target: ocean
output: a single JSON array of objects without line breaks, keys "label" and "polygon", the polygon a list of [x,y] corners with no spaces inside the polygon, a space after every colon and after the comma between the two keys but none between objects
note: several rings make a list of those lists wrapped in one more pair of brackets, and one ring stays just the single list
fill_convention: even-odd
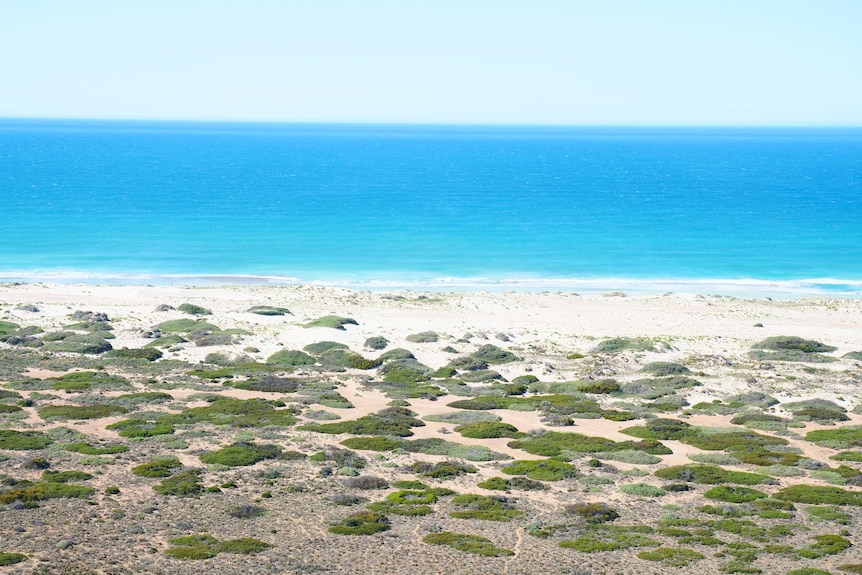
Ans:
[{"label": "ocean", "polygon": [[659,128],[261,124],[2,119],[0,125],[0,280],[82,281],[104,283],[314,283],[374,288],[708,291],[761,291],[862,295],[862,129],[778,128]]}]

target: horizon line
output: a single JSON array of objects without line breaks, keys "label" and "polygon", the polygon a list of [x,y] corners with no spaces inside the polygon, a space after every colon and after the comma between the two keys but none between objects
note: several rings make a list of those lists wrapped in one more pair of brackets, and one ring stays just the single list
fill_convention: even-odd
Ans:
[{"label": "horizon line", "polygon": [[751,129],[862,129],[862,123],[856,124],[774,123],[755,124],[747,123],[577,123],[485,122],[443,122],[397,121],[329,120],[246,119],[162,118],[107,117],[17,116],[0,116],[1,121],[105,122],[192,124],[237,124],[316,126],[374,126],[395,127],[404,126],[427,127],[473,127],[478,128],[491,127],[582,128],[629,128]]}]

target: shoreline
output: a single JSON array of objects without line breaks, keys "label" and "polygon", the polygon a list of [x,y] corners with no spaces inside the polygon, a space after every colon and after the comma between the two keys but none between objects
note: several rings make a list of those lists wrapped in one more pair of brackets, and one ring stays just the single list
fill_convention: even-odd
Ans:
[{"label": "shoreline", "polygon": [[81,285],[115,287],[124,286],[193,287],[206,288],[307,286],[325,288],[339,288],[370,292],[399,291],[449,293],[492,292],[540,293],[549,292],[574,293],[589,295],[624,294],[628,296],[648,296],[674,294],[689,295],[713,295],[746,299],[782,299],[821,298],[854,299],[862,298],[862,280],[834,278],[772,279],[748,278],[628,278],[624,277],[574,278],[513,277],[507,278],[475,277],[425,277],[421,278],[399,277],[362,278],[345,276],[328,279],[312,279],[270,274],[155,274],[135,273],[123,274],[105,273],[0,271],[0,285],[20,283],[26,284]]}]

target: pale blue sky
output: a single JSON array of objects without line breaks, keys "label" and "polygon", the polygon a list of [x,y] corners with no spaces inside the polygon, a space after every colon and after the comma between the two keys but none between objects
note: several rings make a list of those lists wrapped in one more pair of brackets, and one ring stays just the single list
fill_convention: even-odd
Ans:
[{"label": "pale blue sky", "polygon": [[373,122],[551,124],[862,125],[862,0],[519,0],[0,0],[0,117],[41,117]]}]

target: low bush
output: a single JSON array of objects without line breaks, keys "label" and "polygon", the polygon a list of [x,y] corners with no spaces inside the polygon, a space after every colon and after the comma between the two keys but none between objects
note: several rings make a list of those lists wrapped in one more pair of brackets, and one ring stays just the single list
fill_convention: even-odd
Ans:
[{"label": "low bush", "polygon": [[841,511],[839,507],[829,506],[810,506],[806,508],[807,517],[810,521],[817,522],[831,522],[844,525],[851,525],[851,516],[845,512]]},{"label": "low bush", "polygon": [[329,528],[329,532],[344,535],[368,535],[391,529],[389,520],[386,516],[377,514],[370,512],[361,512],[348,516]]},{"label": "low bush", "polygon": [[826,486],[796,485],[792,485],[779,490],[773,497],[781,500],[799,503],[818,505],[837,505],[862,506],[862,492],[850,491],[845,490],[838,487]]},{"label": "low bush", "polygon": [[551,459],[545,460],[518,460],[502,468],[501,472],[511,475],[523,475],[531,479],[539,481],[557,481],[572,478],[577,478],[580,474],[574,466],[563,462]]},{"label": "low bush", "polygon": [[761,349],[777,351],[780,350],[796,350],[805,353],[828,353],[836,350],[837,348],[823,344],[814,340],[806,340],[799,337],[791,336],[775,336],[764,339],[751,347],[754,349]]},{"label": "low bush", "polygon": [[808,546],[797,551],[797,556],[809,559],[818,559],[825,556],[838,554],[852,546],[851,542],[847,539],[838,535],[828,534],[823,535],[814,535],[815,542]]},{"label": "low bush", "polygon": [[222,330],[217,326],[209,323],[201,319],[195,320],[186,318],[182,319],[171,320],[160,323],[156,326],[160,331],[168,333],[180,333],[189,334],[193,332],[217,332]]},{"label": "low bush", "polygon": [[115,357],[125,359],[138,359],[153,362],[163,357],[163,353],[154,347],[132,348],[125,348],[115,349],[106,353],[106,357]]},{"label": "low bush", "polygon": [[717,466],[698,464],[687,464],[678,466],[672,466],[655,471],[655,475],[663,479],[675,481],[683,481],[704,484],[712,484],[731,483],[745,485],[754,485],[763,483],[770,479],[766,475],[726,470]]},{"label": "low bush", "polygon": [[520,490],[528,491],[533,490],[545,490],[548,488],[540,481],[536,481],[525,477],[518,476],[508,479],[500,477],[493,477],[477,484],[477,486],[484,489],[501,491]]},{"label": "low bush", "polygon": [[390,342],[386,338],[379,336],[374,336],[366,339],[363,346],[367,349],[378,351],[384,349],[388,346]]},{"label": "low bush", "polygon": [[658,351],[652,340],[645,338],[626,338],[622,337],[609,339],[601,342],[593,349],[594,352],[601,353],[617,353],[625,351],[643,352],[646,351]]},{"label": "low bush", "polygon": [[428,415],[423,418],[426,421],[438,422],[459,425],[466,425],[487,422],[497,422],[502,419],[495,414],[479,411],[457,411],[439,414]]},{"label": "low bush", "polygon": [[477,439],[496,438],[512,438],[518,431],[516,427],[510,424],[501,422],[480,422],[456,426],[455,431],[460,433],[464,437]]},{"label": "low bush", "polygon": [[200,458],[201,462],[210,465],[224,465],[230,467],[249,466],[264,460],[278,458],[282,455],[282,451],[280,447],[276,445],[244,443],[240,442],[223,448],[219,450],[201,455]]},{"label": "low bush", "polygon": [[433,331],[428,331],[407,335],[405,340],[412,343],[433,343],[439,341],[439,334]]},{"label": "low bush", "polygon": [[131,386],[125,378],[103,372],[91,371],[80,371],[78,372],[72,372],[56,378],[49,379],[52,383],[52,389],[59,391],[83,391],[92,389],[119,390],[130,389]]},{"label": "low bush", "polygon": [[344,331],[346,325],[358,325],[357,321],[351,318],[343,317],[332,315],[327,315],[311,321],[301,326],[306,328],[321,327],[330,328]]},{"label": "low bush", "polygon": [[449,512],[451,517],[465,519],[474,519],[505,522],[524,514],[524,512],[516,509],[504,498],[498,497],[491,497],[475,494],[464,494],[455,496],[452,500],[452,504],[461,510]]},{"label": "low bush", "polygon": [[17,501],[28,503],[57,498],[79,498],[84,499],[88,498],[95,492],[94,488],[48,481],[37,482],[21,481],[12,488],[0,492],[0,503],[8,504]]},{"label": "low bush", "polygon": [[423,538],[423,542],[434,545],[443,545],[451,547],[457,550],[483,556],[497,557],[514,555],[513,551],[495,546],[486,538],[475,535],[462,534],[449,532],[441,532],[427,535]]},{"label": "low bush", "polygon": [[743,503],[752,502],[758,499],[767,498],[766,494],[758,490],[749,488],[734,486],[725,486],[721,485],[710,489],[704,493],[704,497],[709,499],[734,503]]},{"label": "low bush", "polygon": [[404,437],[414,435],[410,428],[425,426],[424,422],[416,418],[414,413],[407,408],[399,407],[389,407],[377,413],[361,417],[355,420],[341,421],[325,424],[300,425],[300,429],[322,433],[333,434],[349,433],[356,435],[388,435]]},{"label": "low bush", "polygon": [[119,405],[109,404],[93,404],[91,405],[49,405],[39,408],[37,411],[40,417],[46,421],[67,419],[78,420],[98,419],[129,413],[129,409]]},{"label": "low bush", "polygon": [[[7,566],[19,563],[24,561],[29,558],[25,555],[20,553],[16,553],[0,552],[0,566]],[[9,322],[0,322],[0,324],[7,323]]]},{"label": "low bush", "polygon": [[175,457],[171,456],[161,456],[161,457],[137,466],[132,469],[133,474],[144,477],[155,478],[162,478],[171,476],[175,470],[182,467],[182,463]]},{"label": "low bush", "polygon": [[266,316],[275,316],[292,315],[288,308],[265,305],[259,305],[257,306],[253,306],[246,310],[249,313]]},{"label": "low bush", "polygon": [[692,372],[686,367],[678,363],[668,362],[652,362],[645,365],[640,371],[644,373],[652,374],[655,377],[661,377],[675,375],[687,375]]},{"label": "low bush", "polygon": [[43,433],[34,431],[24,432],[12,430],[4,430],[0,429],[0,449],[13,450],[37,450],[42,449],[50,445],[52,441],[48,436]]},{"label": "low bush", "polygon": [[103,447],[97,447],[85,442],[76,442],[65,445],[65,449],[68,451],[79,453],[86,455],[112,455],[126,452],[130,449],[127,446],[119,444],[107,445]]},{"label": "low bush", "polygon": [[42,477],[43,481],[55,483],[67,483],[81,481],[85,481],[93,478],[93,475],[85,472],[73,470],[67,471],[44,471]]},{"label": "low bush", "polygon": [[618,512],[605,503],[576,503],[565,508],[566,512],[577,516],[583,519],[587,524],[600,524],[614,521],[620,517]]},{"label": "low bush", "polygon": [[662,488],[643,483],[635,483],[633,484],[625,484],[619,486],[620,491],[629,495],[641,497],[659,497],[665,495],[667,492]]},{"label": "low bush", "polygon": [[[346,479],[344,483],[345,487],[349,489],[370,490],[374,490],[385,489],[389,487],[389,483],[384,479],[380,477],[370,476],[359,476]],[[418,488],[401,484],[418,484],[424,486],[421,488],[427,487],[419,482],[396,482],[395,486],[401,489],[416,489]]]},{"label": "low bush", "polygon": [[653,529],[646,526],[619,527],[612,525],[602,524],[589,526],[589,528],[580,530],[581,536],[577,539],[560,541],[559,546],[563,548],[568,548],[587,553],[612,551],[631,548],[646,547],[658,547],[661,543],[647,536],[653,533]]},{"label": "low bush", "polygon": [[828,429],[814,430],[809,432],[805,435],[805,439],[812,442],[829,446],[834,447],[846,448],[851,447],[862,447],[862,426],[846,426],[835,429]]},{"label": "low bush", "polygon": [[205,490],[200,482],[200,471],[196,470],[188,470],[168,478],[153,487],[153,490],[162,495],[184,497],[196,497]]},{"label": "low bush", "polygon": [[282,366],[293,366],[314,365],[316,362],[315,358],[305,352],[297,350],[281,350],[276,352],[267,358],[266,362],[270,364]]}]

